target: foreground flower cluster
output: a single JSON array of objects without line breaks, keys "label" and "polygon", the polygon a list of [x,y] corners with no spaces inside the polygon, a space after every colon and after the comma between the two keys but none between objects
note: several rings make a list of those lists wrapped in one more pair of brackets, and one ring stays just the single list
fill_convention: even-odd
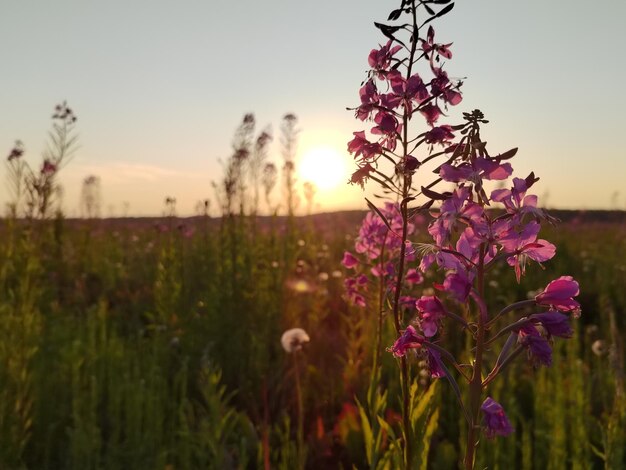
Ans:
[{"label": "foreground flower cluster", "polygon": [[[556,246],[540,237],[541,223],[555,221],[538,206],[537,196],[528,193],[539,179],[532,173],[523,178],[515,176],[510,160],[518,149],[491,156],[480,134],[480,126],[488,122],[479,110],[463,114],[464,123],[456,125],[439,123],[449,107],[461,103],[460,80],[452,80],[443,69],[443,60],[452,58],[451,43],[436,43],[434,28],[425,24],[452,11],[453,2],[402,0],[400,8],[388,15],[393,24],[375,24],[389,41],[370,52],[368,76],[359,91],[360,105],[353,109],[358,120],[369,123],[369,132],[358,130],[347,146],[357,166],[350,182],[363,186],[372,179],[393,201],[380,208],[368,201],[372,212],[365,218],[355,245],[355,253],[346,252],[342,264],[358,273],[346,281],[346,295],[355,305],[366,306],[371,274],[382,282],[398,337],[389,350],[399,360],[402,386],[404,464],[409,469],[416,458],[411,451],[410,405],[408,386],[411,376],[408,355],[415,352],[426,359],[431,377],[450,380],[468,425],[465,468],[473,468],[480,427],[488,438],[514,432],[502,405],[488,395],[489,384],[515,359],[524,354],[533,365],[551,365],[553,337],[570,338],[573,333],[569,318],[580,314],[578,282],[566,275],[549,283],[535,299],[519,301],[496,312],[489,311],[489,276],[507,267],[519,283],[529,265],[545,263],[555,256]],[[458,327],[471,336],[473,344],[471,364],[461,364],[445,347],[445,330]],[[408,238],[415,231],[414,216],[428,211],[433,218],[427,229],[432,242],[413,245]],[[437,295],[406,295],[407,289],[423,281],[427,272],[436,278],[432,285]],[[434,168],[435,178],[415,189],[416,172],[439,157],[442,161]],[[412,313],[410,323],[405,323],[407,307]],[[408,129],[417,123],[423,127],[419,132]],[[426,62],[420,69],[422,74],[415,72],[420,62]],[[468,384],[464,392],[459,384]],[[422,14],[427,20],[417,21]]]}]

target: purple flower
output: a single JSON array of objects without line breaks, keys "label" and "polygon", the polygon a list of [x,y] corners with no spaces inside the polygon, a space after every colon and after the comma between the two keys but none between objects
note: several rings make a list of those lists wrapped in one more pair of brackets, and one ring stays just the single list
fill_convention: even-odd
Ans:
[{"label": "purple flower", "polygon": [[445,372],[443,368],[441,357],[439,352],[433,349],[427,348],[427,357],[428,367],[432,378],[440,378],[445,376]]},{"label": "purple flower", "polygon": [[413,284],[418,284],[422,283],[424,279],[421,273],[416,269],[412,268],[407,271],[405,279],[408,283]]},{"label": "purple flower", "polygon": [[45,159],[42,165],[41,172],[42,174],[49,175],[56,173],[57,169],[57,165],[53,163],[49,160]]},{"label": "purple flower", "polygon": [[359,263],[358,259],[348,251],[345,251],[344,254],[342,261],[343,266],[347,268],[348,269],[352,269],[356,267]]},{"label": "purple flower", "polygon": [[464,270],[459,270],[456,272],[452,272],[446,275],[443,285],[443,290],[448,292],[458,301],[462,303],[466,301],[472,287],[472,283]]},{"label": "purple flower", "polygon": [[484,430],[486,436],[491,439],[497,435],[506,436],[512,433],[514,430],[509,421],[501,405],[490,397],[487,397],[481,406],[481,409],[483,413],[483,423],[485,427]]},{"label": "purple flower", "polygon": [[550,311],[548,312],[530,315],[529,318],[533,323],[540,323],[550,336],[556,336],[565,338],[569,338],[573,335],[573,331],[570,325],[568,316],[555,311]]},{"label": "purple flower", "polygon": [[437,143],[442,144],[453,139],[454,135],[452,132],[452,127],[449,125],[444,125],[433,128],[425,134],[425,139],[426,143],[433,144]]},{"label": "purple flower", "polygon": [[401,45],[393,46],[392,48],[392,42],[390,39],[386,44],[379,49],[372,49],[368,57],[368,62],[371,68],[375,70],[376,74],[381,78],[384,78],[391,63],[392,56],[401,49]]},{"label": "purple flower", "polygon": [[434,296],[422,296],[416,303],[416,307],[420,314],[420,325],[425,337],[431,337],[435,335],[438,328],[438,324],[446,315],[446,311],[440,300]]},{"label": "purple flower", "polygon": [[355,155],[353,156],[356,158],[360,155],[366,160],[377,156],[382,153],[382,147],[377,143],[373,143],[368,141],[365,137],[365,131],[353,132],[354,138],[352,141],[348,142],[348,152]]},{"label": "purple flower", "polygon": [[438,44],[434,42],[434,38],[435,32],[431,25],[429,27],[426,40],[421,40],[422,45],[421,49],[423,50],[427,57],[429,57],[429,53],[432,51],[448,59],[452,59],[452,54],[449,48],[453,43],[443,44]]},{"label": "purple flower", "polygon": [[549,260],[555,255],[556,247],[551,243],[542,239],[537,240],[537,236],[541,226],[535,221],[531,221],[519,233],[513,229],[510,230],[500,238],[499,242],[503,247],[505,251],[513,255],[507,258],[507,263],[515,268],[516,278],[519,283],[521,277],[525,272],[525,266],[528,259],[531,259],[540,263]]},{"label": "purple flower", "polygon": [[440,108],[436,105],[430,103],[421,107],[420,112],[426,119],[427,123],[432,126],[439,118],[442,113]]},{"label": "purple flower", "polygon": [[541,217],[545,216],[543,210],[537,208],[537,196],[533,195],[526,195],[526,192],[535,180],[530,179],[531,184],[525,179],[517,178],[513,178],[513,187],[510,189],[497,189],[491,192],[491,199],[496,202],[501,202],[505,207],[507,212],[511,214],[517,214],[522,215],[526,213]]},{"label": "purple flower", "polygon": [[579,284],[570,276],[562,276],[557,279],[550,282],[546,287],[543,292],[535,297],[536,302],[541,305],[546,305],[561,311],[576,311],[580,310],[580,304],[572,298],[579,295]]},{"label": "purple flower", "polygon": [[518,330],[518,340],[522,345],[526,347],[531,358],[535,362],[546,366],[550,366],[552,362],[552,350],[548,342],[539,332],[535,326],[527,324]]},{"label": "purple flower", "polygon": [[458,183],[465,181],[470,181],[476,183],[483,179],[490,180],[503,180],[509,177],[512,173],[513,169],[509,163],[505,163],[501,164],[494,160],[478,157],[473,164],[466,163],[456,166],[447,163],[442,165],[440,171],[440,175],[445,181]]},{"label": "purple flower", "polygon": [[420,348],[424,339],[424,337],[418,334],[413,326],[409,325],[401,336],[397,339],[392,347],[388,349],[393,355],[397,357],[401,357],[405,355],[407,350],[410,349]]}]

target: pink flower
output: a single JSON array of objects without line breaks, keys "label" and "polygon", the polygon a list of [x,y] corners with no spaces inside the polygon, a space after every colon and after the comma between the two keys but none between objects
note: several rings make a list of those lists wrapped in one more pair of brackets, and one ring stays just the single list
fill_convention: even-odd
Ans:
[{"label": "pink flower", "polygon": [[354,155],[356,159],[360,154],[365,160],[376,157],[382,153],[382,147],[377,143],[370,143],[365,137],[365,131],[353,132],[354,139],[348,143],[348,152]]},{"label": "pink flower", "polygon": [[536,302],[540,305],[546,305],[564,312],[580,310],[580,304],[572,298],[579,295],[579,284],[570,276],[562,276],[557,279],[550,282],[546,287],[543,292],[535,297]]},{"label": "pink flower", "polygon": [[438,44],[434,43],[434,30],[431,25],[429,27],[426,40],[421,40],[422,45],[421,49],[423,50],[427,58],[432,51],[448,59],[452,59],[452,54],[449,48],[453,43],[443,44]]},{"label": "pink flower", "polygon": [[405,355],[408,349],[420,348],[423,341],[424,341],[424,337],[418,334],[413,326],[409,325],[401,336],[397,339],[392,347],[388,349],[393,355],[397,357],[401,357]]},{"label": "pink flower", "polygon": [[57,169],[57,165],[53,163],[49,160],[45,159],[42,165],[41,172],[42,174],[49,175],[56,173]]},{"label": "pink flower", "polygon": [[379,102],[380,98],[378,94],[376,86],[373,80],[368,80],[361,88],[359,91],[361,101],[361,105],[357,108],[356,115],[357,118],[363,121],[370,118],[371,114],[376,108]]},{"label": "pink flower", "polygon": [[402,49],[400,45],[392,46],[392,42],[390,39],[386,44],[379,49],[372,49],[368,57],[368,63],[378,77],[384,78],[391,63],[391,61],[396,52]]},{"label": "pink flower", "polygon": [[483,413],[483,423],[485,427],[485,434],[489,439],[493,438],[497,435],[506,436],[512,433],[514,430],[509,421],[501,405],[490,397],[487,397],[481,406],[481,410]]},{"label": "pink flower", "polygon": [[511,230],[501,237],[499,242],[503,247],[505,251],[514,254],[507,258],[507,263],[515,268],[516,278],[519,283],[521,277],[525,272],[525,268],[528,258],[540,263],[550,259],[555,255],[556,247],[548,241],[541,239],[537,240],[537,236],[541,226],[536,221],[532,221],[524,227],[520,233],[515,230]]},{"label": "pink flower", "polygon": [[446,311],[440,300],[434,296],[422,296],[416,303],[416,307],[420,315],[420,325],[425,337],[431,337],[435,335],[438,329],[438,324],[446,315]]},{"label": "pink flower", "polygon": [[382,137],[380,143],[387,149],[393,151],[396,147],[396,141],[402,129],[402,125],[398,121],[398,120],[393,114],[383,111],[379,111],[375,116],[374,121],[377,125],[371,129],[372,134],[381,135]]},{"label": "pink flower", "polygon": [[410,113],[413,107],[413,102],[420,103],[429,98],[429,93],[421,78],[417,73],[406,79],[399,71],[391,71],[387,77],[394,94],[389,94],[385,97],[385,101],[393,108],[397,107],[401,103]]},{"label": "pink flower", "polygon": [[433,128],[425,134],[425,139],[426,143],[433,144],[437,143],[442,144],[451,140],[454,138],[454,134],[452,132],[452,127],[449,125],[444,125]]},{"label": "pink flower", "polygon": [[491,200],[504,204],[507,212],[511,214],[517,214],[522,215],[527,213],[542,217],[544,217],[544,213],[541,209],[537,208],[537,195],[526,195],[526,191],[530,187],[525,179],[517,178],[513,178],[513,187],[510,189],[497,189],[491,192]]},{"label": "pink flower", "polygon": [[421,107],[419,111],[425,117],[428,124],[432,126],[439,118],[442,113],[440,108],[437,105],[429,103]]},{"label": "pink flower", "polygon": [[344,282],[345,287],[348,300],[354,305],[361,307],[366,307],[365,297],[360,293],[359,288],[364,288],[360,278],[347,278]]},{"label": "pink flower", "polygon": [[413,268],[407,271],[405,278],[405,280],[411,284],[418,284],[422,283],[424,279],[421,273],[417,270]]},{"label": "pink flower", "polygon": [[448,273],[445,278],[442,288],[449,293],[458,301],[462,303],[466,301],[472,287],[472,283],[464,270],[459,270],[455,272]]},{"label": "pink flower", "polygon": [[345,250],[342,262],[343,266],[347,268],[348,269],[352,269],[356,267],[359,263],[357,258],[349,252]]},{"label": "pink flower", "polygon": [[481,180],[503,180],[509,177],[512,173],[513,169],[509,163],[505,163],[501,164],[494,160],[479,157],[472,164],[466,163],[456,166],[449,164],[442,164],[440,171],[440,177],[446,181],[457,183],[467,181],[473,182],[475,184],[480,184]]},{"label": "pink flower", "polygon": [[363,190],[366,183],[370,175],[375,169],[370,163],[366,163],[363,165],[358,167],[358,168],[352,175],[349,181],[350,184],[358,184]]}]

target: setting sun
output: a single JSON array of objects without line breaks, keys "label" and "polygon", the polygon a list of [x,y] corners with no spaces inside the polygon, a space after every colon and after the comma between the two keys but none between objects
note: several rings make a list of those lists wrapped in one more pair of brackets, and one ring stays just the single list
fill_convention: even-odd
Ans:
[{"label": "setting sun", "polygon": [[299,165],[299,176],[302,181],[308,181],[314,184],[318,190],[329,190],[347,182],[348,178],[348,169],[345,156],[335,149],[331,147],[315,147],[305,152],[301,158]]}]

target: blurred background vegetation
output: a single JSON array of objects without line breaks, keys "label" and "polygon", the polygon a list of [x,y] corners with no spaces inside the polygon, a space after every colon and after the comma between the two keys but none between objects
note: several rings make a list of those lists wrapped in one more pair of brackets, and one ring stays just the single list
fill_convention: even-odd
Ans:
[{"label": "blurred background vegetation", "polygon": [[[0,227],[0,468],[65,469],[396,468],[399,452],[394,436],[399,434],[397,363],[385,352],[380,372],[372,371],[377,317],[375,306],[353,307],[344,298],[342,254],[351,247],[365,211],[293,216],[299,197],[294,189],[293,156],[294,118],[284,120],[283,168],[269,168],[263,161],[263,142],[245,117],[235,138],[233,156],[224,163],[224,176],[214,184],[221,217],[208,216],[209,200],[199,205],[198,217],[181,219],[176,214],[176,199],[167,198],[162,219],[99,219],[97,180],[91,179],[82,193],[88,218],[68,221],[49,198],[45,210],[22,217],[15,204]],[[574,322],[575,336],[571,341],[556,341],[552,368],[535,370],[522,359],[494,384],[494,394],[506,409],[516,434],[480,445],[478,468],[545,469],[625,468],[626,458],[623,336],[626,329],[626,221],[621,212],[603,213],[555,213],[564,221],[541,234],[558,246],[558,255],[542,269],[534,265],[519,285],[511,269],[490,272],[491,310],[532,296],[559,275],[572,275],[581,284],[582,317]],[[431,382],[417,359],[412,361],[414,381],[414,422],[420,441],[420,468],[451,469],[459,464],[465,427],[449,384]],[[282,332],[295,326],[307,330],[311,340],[302,351],[289,355],[279,344]],[[287,215],[258,216],[259,201],[265,196],[269,207],[275,189]],[[444,339],[462,358],[466,342],[459,332],[449,330]],[[382,345],[390,346],[396,338],[387,320]],[[424,239],[426,220],[419,225],[414,240]],[[316,191],[310,187],[304,199],[310,207]],[[46,197],[53,196],[53,180]]]}]

